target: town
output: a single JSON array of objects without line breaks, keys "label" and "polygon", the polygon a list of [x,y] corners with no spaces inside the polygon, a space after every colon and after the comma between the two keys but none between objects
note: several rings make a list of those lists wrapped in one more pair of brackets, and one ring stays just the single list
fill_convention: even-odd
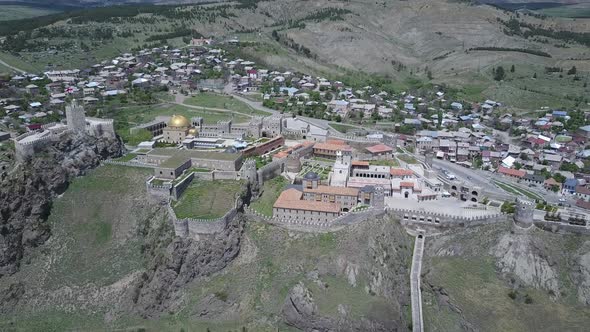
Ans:
[{"label": "town", "polygon": [[[489,99],[478,103],[448,100],[442,87],[415,96],[408,92],[395,92],[367,86],[355,90],[338,81],[264,68],[251,61],[233,57],[222,46],[239,47],[239,40],[217,41],[202,38],[193,39],[185,49],[156,48],[122,56],[87,68],[45,72],[41,75],[21,73],[4,80],[3,87],[17,93],[0,101],[4,111],[2,139],[13,138],[19,160],[33,155],[36,147],[65,129],[59,120],[82,106],[95,117],[68,120],[68,128],[84,128],[96,135],[119,133],[132,151],[126,161],[157,166],[154,178],[172,181],[194,168],[240,173],[244,159],[258,158],[257,169],[282,159],[300,159],[283,175],[303,187],[288,189],[277,197],[272,213],[277,219],[306,218],[305,213],[318,212],[324,222],[363,206],[375,205],[372,194],[378,188],[389,207],[408,206],[400,197],[417,202],[429,200],[432,211],[445,206],[451,211],[459,211],[445,202],[438,207],[436,201],[455,198],[457,206],[477,203],[511,212],[512,196],[524,197],[535,202],[541,217],[568,216],[575,224],[586,218],[590,196],[585,171],[590,153],[586,146],[590,131],[586,114],[576,110],[538,110],[537,117],[519,116],[506,112],[507,106]],[[114,104],[125,105],[142,99],[172,98],[180,107],[208,109],[183,103],[193,95],[206,95],[215,99],[215,94],[242,104],[251,113],[239,118],[210,106],[224,116],[209,124],[207,115],[187,118],[188,113],[177,108],[179,114],[157,114],[146,122],[130,126],[101,116],[125,110],[104,111]],[[372,197],[363,200],[362,192]]]}]

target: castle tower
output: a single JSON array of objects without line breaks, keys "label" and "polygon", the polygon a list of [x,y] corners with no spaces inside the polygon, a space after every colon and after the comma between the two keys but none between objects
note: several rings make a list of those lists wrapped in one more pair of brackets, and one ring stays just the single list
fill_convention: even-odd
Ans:
[{"label": "castle tower", "polygon": [[526,200],[521,198],[517,198],[516,203],[514,215],[514,220],[516,224],[524,228],[527,228],[533,225],[533,215],[535,206],[534,202]]},{"label": "castle tower", "polygon": [[377,186],[374,193],[372,205],[373,205],[375,209],[382,210],[385,208],[385,204],[384,199],[385,195],[384,192],[384,188],[380,186]]},{"label": "castle tower", "polygon": [[241,170],[240,169],[242,179],[245,179],[252,184],[257,182],[257,175],[256,164],[255,160],[251,159],[247,159],[243,164]]},{"label": "castle tower", "polygon": [[286,166],[288,172],[297,173],[301,172],[301,167],[302,167],[299,154],[296,152],[287,157]]},{"label": "castle tower", "polygon": [[67,126],[72,130],[76,132],[84,132],[86,128],[85,113],[83,106],[79,105],[75,99],[73,99],[70,105],[66,106],[66,114]]},{"label": "castle tower", "polygon": [[428,168],[432,168],[433,156],[433,152],[430,150],[426,150],[424,153],[425,159],[425,163]]}]

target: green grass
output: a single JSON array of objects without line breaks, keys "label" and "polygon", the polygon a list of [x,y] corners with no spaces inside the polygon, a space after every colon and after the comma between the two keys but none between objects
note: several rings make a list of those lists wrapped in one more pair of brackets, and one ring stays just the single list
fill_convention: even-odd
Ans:
[{"label": "green grass", "polygon": [[329,126],[341,133],[346,133],[357,128],[354,127],[349,125],[334,123],[330,123]]},{"label": "green grass", "polygon": [[272,217],[272,209],[275,202],[278,197],[288,183],[288,180],[281,176],[279,176],[271,180],[265,182],[263,186],[263,191],[260,197],[254,202],[249,206],[254,210],[266,216]]},{"label": "green grass", "polygon": [[[62,197],[55,200],[48,222],[52,228],[52,244],[62,248],[69,248],[62,254],[55,256],[47,274],[46,286],[51,288],[61,285],[79,285],[91,282],[97,285],[106,285],[118,280],[127,274],[144,266],[140,250],[140,242],[134,238],[125,239],[127,232],[132,232],[139,218],[148,214],[150,207],[137,205],[145,204],[135,199],[145,200],[146,191],[144,182],[146,177],[150,174],[150,170],[111,165],[105,165],[91,172],[87,176],[75,179]],[[132,212],[134,216],[128,216]],[[38,258],[44,260],[42,256]]]},{"label": "green grass", "polygon": [[[492,331],[543,331],[584,330],[590,316],[590,310],[579,305],[569,306],[559,301],[555,302],[551,300],[545,291],[528,288],[519,288],[518,293],[522,296],[528,294],[533,300],[533,304],[527,304],[521,299],[513,300],[507,294],[513,289],[505,282],[498,277],[493,260],[489,256],[479,257],[463,258],[455,257],[434,257],[429,267],[428,282],[435,286],[443,286],[448,295],[450,301],[461,308],[461,314],[479,330]],[[425,330],[454,330],[458,324],[459,316],[444,306],[440,308],[427,287],[423,297],[425,303],[424,308]]]},{"label": "green grass", "polygon": [[417,159],[410,155],[406,154],[398,154],[396,157],[401,160],[409,164],[417,164],[419,163]]},{"label": "green grass", "polygon": [[269,115],[269,113],[257,110],[251,107],[245,103],[236,99],[232,97],[213,93],[201,93],[197,95],[186,100],[185,103],[189,105],[198,106],[209,108],[225,109],[251,115]]},{"label": "green grass", "polygon": [[116,161],[127,162],[128,162],[135,158],[137,155],[133,153],[129,153],[119,158],[115,159]]},{"label": "green grass", "polygon": [[31,6],[9,5],[0,5],[0,21],[4,21],[15,20],[20,19],[31,18],[39,16],[47,15],[59,12],[59,10],[50,9]]},{"label": "green grass", "polygon": [[503,182],[498,181],[494,181],[494,183],[502,189],[510,193],[517,195],[524,195],[531,199],[543,201],[543,197],[539,196],[539,195],[532,192],[510,184]]},{"label": "green grass", "polygon": [[536,11],[542,14],[549,16],[561,17],[572,18],[586,18],[590,17],[590,9],[587,4],[579,3],[581,4],[566,5],[538,10]]},{"label": "green grass", "polygon": [[394,167],[399,166],[399,162],[397,160],[389,159],[386,159],[382,160],[373,160],[369,161],[370,166],[371,165],[380,166],[389,166]]},{"label": "green grass", "polygon": [[236,195],[240,193],[242,185],[241,181],[225,180],[206,181],[195,179],[189,187],[185,191],[180,199],[173,207],[178,218],[213,219],[221,217],[234,207]]}]

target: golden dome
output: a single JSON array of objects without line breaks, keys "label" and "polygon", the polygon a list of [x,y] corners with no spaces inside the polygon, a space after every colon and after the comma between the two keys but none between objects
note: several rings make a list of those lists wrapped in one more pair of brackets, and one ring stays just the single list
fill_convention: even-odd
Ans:
[{"label": "golden dome", "polygon": [[198,132],[195,128],[191,128],[190,130],[189,128],[188,135],[191,135],[196,137],[198,133]]},{"label": "golden dome", "polygon": [[173,115],[169,122],[168,121],[168,126],[173,127],[188,127],[191,125],[190,124],[189,120],[185,117],[181,115]]}]

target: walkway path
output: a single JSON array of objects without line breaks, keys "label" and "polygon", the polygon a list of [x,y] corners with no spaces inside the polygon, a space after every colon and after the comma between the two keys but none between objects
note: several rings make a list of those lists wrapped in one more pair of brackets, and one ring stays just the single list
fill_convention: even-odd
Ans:
[{"label": "walkway path", "polygon": [[421,277],[421,269],[424,246],[424,236],[420,233],[416,237],[412,260],[411,273],[410,279],[411,283],[411,295],[412,317],[412,323],[413,331],[418,332],[422,332],[423,330],[422,298],[420,289]]},{"label": "walkway path", "polygon": [[0,64],[13,70],[22,74],[26,73],[27,72],[19,68],[13,66],[0,59]]}]

